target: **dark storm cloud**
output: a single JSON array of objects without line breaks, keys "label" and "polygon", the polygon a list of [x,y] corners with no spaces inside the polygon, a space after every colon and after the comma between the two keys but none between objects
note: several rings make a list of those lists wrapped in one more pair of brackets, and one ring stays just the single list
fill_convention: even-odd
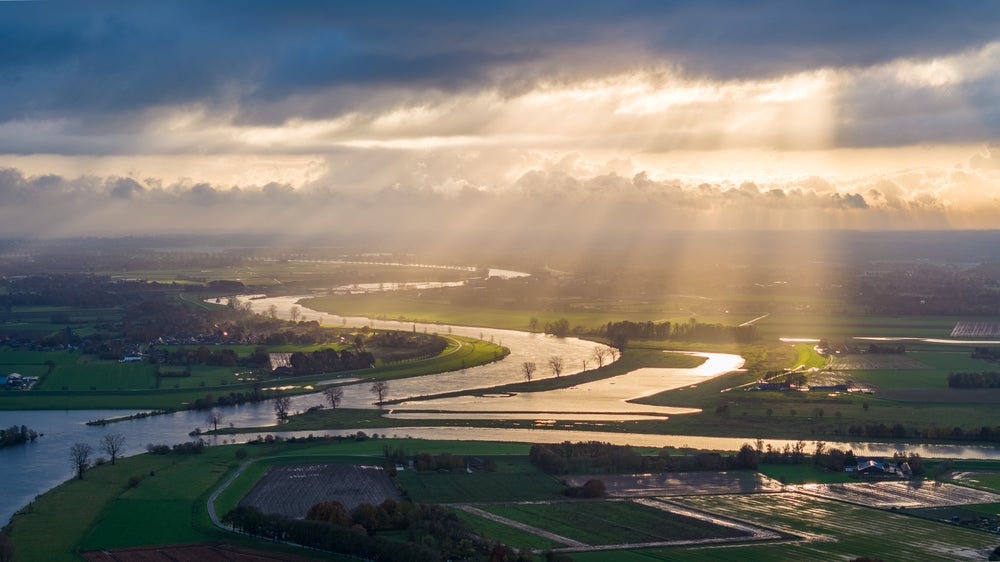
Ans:
[{"label": "dark storm cloud", "polygon": [[[364,102],[367,88],[382,87],[435,91],[524,88],[539,78],[579,78],[626,65],[679,64],[687,73],[722,79],[773,75],[825,66],[867,66],[896,58],[929,56],[971,48],[996,38],[1000,2],[741,2],[458,2],[270,2],[96,3],[54,2],[2,3],[0,11],[0,121],[67,118],[87,121],[88,127],[127,126],[129,117],[150,108],[198,103],[214,109],[239,111],[241,119],[277,122],[298,116],[337,115]],[[337,92],[323,104],[282,104],[280,112],[267,111],[270,105],[323,92]]]}]

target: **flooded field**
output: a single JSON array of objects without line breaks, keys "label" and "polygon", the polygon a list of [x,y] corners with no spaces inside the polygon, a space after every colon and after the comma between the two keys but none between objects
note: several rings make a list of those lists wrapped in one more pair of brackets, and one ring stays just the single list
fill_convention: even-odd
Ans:
[{"label": "flooded field", "polygon": [[748,545],[737,550],[710,548],[684,551],[678,558],[688,561],[743,560],[820,560],[849,559],[864,556],[886,560],[914,560],[952,562],[963,560],[984,560],[998,543],[996,535],[920,519],[896,513],[814,496],[788,492],[775,494],[696,496],[673,499],[677,503],[803,537],[786,543],[763,545]]},{"label": "flooded field", "polygon": [[394,407],[392,416],[421,417],[433,417],[440,414],[405,414],[407,410],[418,410],[461,413],[464,418],[470,413],[488,413],[492,419],[518,419],[526,413],[533,413],[540,417],[562,414],[559,419],[597,419],[593,415],[675,415],[701,411],[697,409],[655,406],[634,404],[629,401],[657,393],[698,383],[741,368],[744,362],[743,358],[732,354],[712,353],[689,353],[707,360],[696,368],[643,368],[615,377],[562,389],[541,392],[482,396],[466,396],[442,399],[405,402]]},{"label": "flooded field", "polygon": [[805,494],[882,509],[894,508],[918,508],[990,503],[1000,503],[1000,495],[994,493],[952,484],[920,480],[909,481],[865,482],[838,484],[810,484],[798,486],[789,486],[789,490]]},{"label": "flooded field", "polygon": [[759,493],[783,491],[780,483],[759,473],[743,471],[731,472],[687,472],[647,474],[616,474],[572,475],[565,478],[568,485],[581,486],[592,478],[604,481],[608,495],[619,497],[674,496]]}]

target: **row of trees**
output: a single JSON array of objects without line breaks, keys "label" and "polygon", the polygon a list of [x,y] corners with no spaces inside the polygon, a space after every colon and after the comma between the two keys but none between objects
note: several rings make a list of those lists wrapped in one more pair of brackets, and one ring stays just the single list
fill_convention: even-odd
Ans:
[{"label": "row of trees", "polygon": [[[69,456],[70,460],[79,479],[83,479],[84,473],[91,466],[91,457],[94,453],[94,448],[88,443],[79,442],[74,444],[70,447]],[[110,457],[112,464],[116,463],[118,457],[122,455],[125,449],[126,440],[123,435],[117,433],[105,434],[101,439],[98,447],[100,451],[106,454]]]},{"label": "row of trees", "polygon": [[1000,372],[953,372],[948,375],[947,381],[950,388],[971,389],[996,388],[1000,388]]},{"label": "row of trees", "polygon": [[327,348],[314,351],[310,353],[296,352],[290,356],[289,362],[295,374],[300,375],[329,372],[364,369],[375,367],[375,358],[373,354],[367,351],[360,351],[354,352],[348,349],[338,351],[332,348]]},{"label": "row of trees", "polygon": [[[311,507],[304,520],[292,520],[276,514],[266,514],[252,506],[240,506],[226,514],[223,521],[238,531],[278,541],[288,541],[305,546],[369,560],[434,561],[449,559],[482,560],[490,559],[497,546],[481,540],[452,511],[437,505],[415,504],[407,501],[397,502],[390,499],[377,506],[362,504],[349,511],[340,502],[322,502]],[[398,535],[406,536],[407,540],[396,540],[374,534],[380,531],[395,531]],[[505,553],[501,560],[531,560],[511,550]]]}]

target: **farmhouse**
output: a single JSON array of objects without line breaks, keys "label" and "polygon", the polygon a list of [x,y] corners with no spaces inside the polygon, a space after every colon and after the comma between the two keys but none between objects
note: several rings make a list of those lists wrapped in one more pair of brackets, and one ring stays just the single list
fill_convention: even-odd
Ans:
[{"label": "farmhouse", "polygon": [[908,463],[905,461],[895,464],[883,461],[869,460],[859,462],[853,471],[862,477],[879,478],[900,478],[907,479],[912,477],[912,471]]},{"label": "farmhouse", "polygon": [[24,376],[18,373],[12,373],[4,377],[0,377],[0,386],[13,389],[28,389],[38,381],[40,377],[32,376]]},{"label": "farmhouse", "polygon": [[787,391],[791,389],[790,383],[786,382],[767,382],[759,381],[756,387],[755,386],[756,390],[765,391]]}]

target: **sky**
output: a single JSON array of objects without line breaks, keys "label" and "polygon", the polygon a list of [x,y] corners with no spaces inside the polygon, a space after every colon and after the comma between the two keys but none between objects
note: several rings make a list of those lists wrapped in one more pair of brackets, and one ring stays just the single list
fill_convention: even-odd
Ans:
[{"label": "sky", "polygon": [[195,232],[266,232],[323,236],[368,229],[431,236],[569,233],[596,237],[612,231],[652,236],[670,230],[989,229],[1000,226],[1000,3],[993,1],[570,1],[428,2],[0,2],[0,235],[29,237],[108,236]]}]

